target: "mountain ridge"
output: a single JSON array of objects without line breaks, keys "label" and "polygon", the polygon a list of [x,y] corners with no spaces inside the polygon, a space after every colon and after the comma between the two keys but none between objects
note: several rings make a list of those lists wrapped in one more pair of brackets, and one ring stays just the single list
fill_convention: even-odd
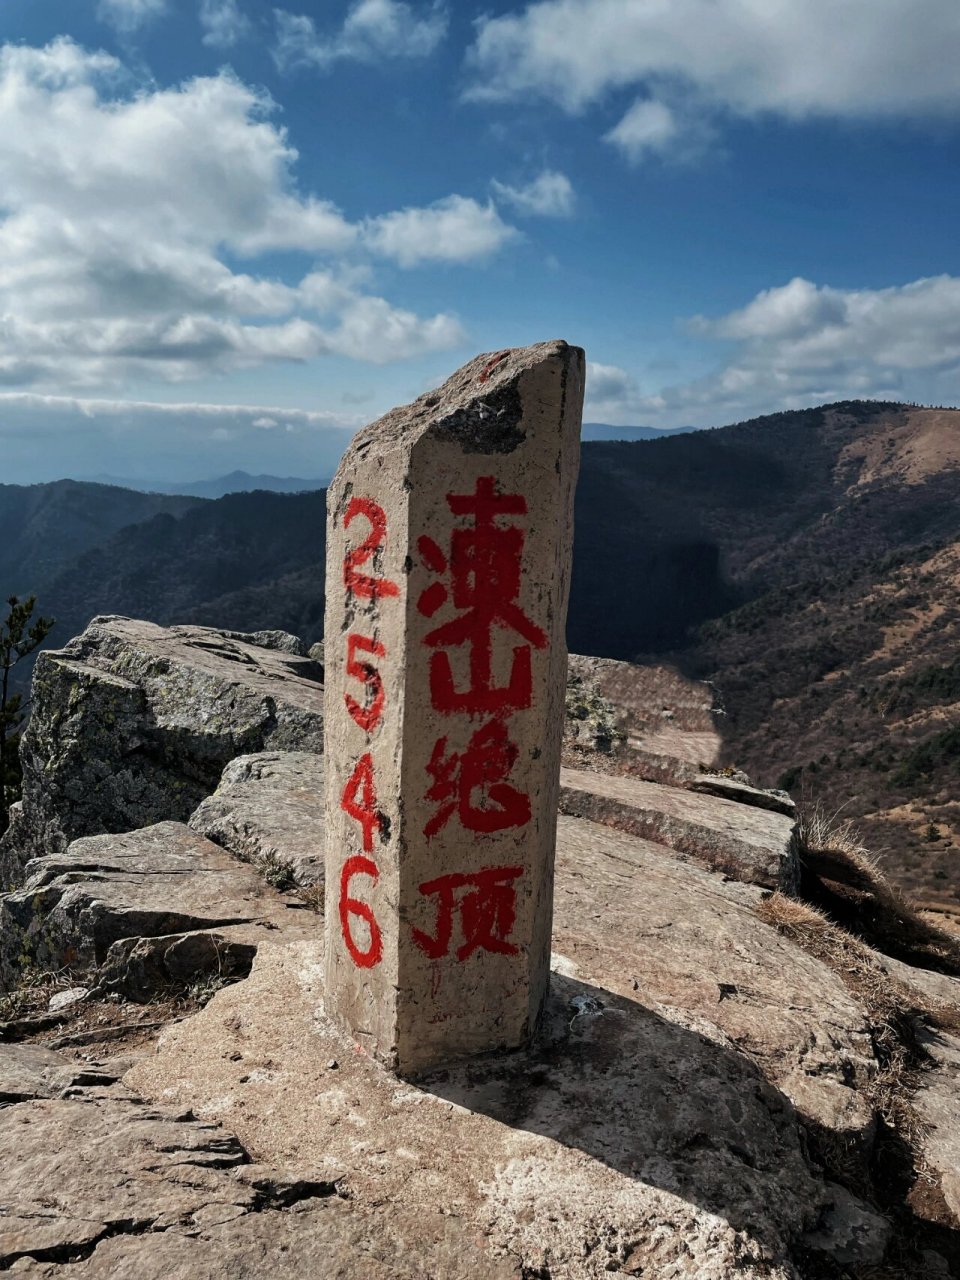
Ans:
[{"label": "mountain ridge", "polygon": [[[648,441],[584,443],[579,487],[568,642],[574,652],[665,663],[714,684],[721,699],[725,763],[742,766],[767,785],[786,783],[799,792],[814,788],[825,804],[862,824],[889,873],[939,906],[959,887],[960,808],[949,796],[960,760],[960,683],[953,664],[960,632],[960,411],[872,401],[844,401],[694,433],[682,432]],[[53,566],[45,563],[36,583],[42,610],[59,618],[49,644],[63,644],[96,613],[124,613],[164,624],[190,622],[247,631],[281,627],[314,642],[322,630],[325,494],[317,491],[291,495],[256,491],[208,501],[129,495],[129,510],[150,512]]]}]

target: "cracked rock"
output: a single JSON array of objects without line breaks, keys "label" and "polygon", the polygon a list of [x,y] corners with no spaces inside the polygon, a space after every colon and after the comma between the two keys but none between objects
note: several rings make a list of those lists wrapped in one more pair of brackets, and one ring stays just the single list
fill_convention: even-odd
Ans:
[{"label": "cracked rock", "polygon": [[677,856],[744,882],[791,891],[796,887],[799,875],[796,822],[787,815],[738,803],[733,800],[633,778],[565,768],[561,770],[560,812],[604,824],[671,848]]},{"label": "cracked rock", "polygon": [[217,791],[200,805],[189,820],[191,828],[253,866],[272,882],[284,876],[301,887],[323,881],[324,869],[325,826],[324,811],[324,758],[308,752],[268,752],[239,757],[227,765]]},{"label": "cracked rock", "polygon": [[195,626],[164,628],[145,622],[116,617],[100,617],[62,650],[40,653],[34,673],[31,718],[20,747],[24,773],[23,801],[11,814],[11,826],[0,845],[0,887],[14,887],[31,857],[60,852],[77,837],[130,830],[168,819],[186,821],[199,802],[215,790],[225,765],[238,755],[268,748],[322,752],[322,668],[313,660],[290,651],[289,640],[278,642],[274,633],[244,637]]},{"label": "cracked rock", "polygon": [[280,898],[250,869],[183,825],[169,822],[121,835],[90,837],[76,841],[63,853],[33,860],[26,869],[26,880],[19,890],[0,897],[0,988],[13,985],[24,966],[57,970],[69,966],[79,971],[104,964],[113,945],[124,939],[162,936],[239,924],[275,925],[288,915]]}]

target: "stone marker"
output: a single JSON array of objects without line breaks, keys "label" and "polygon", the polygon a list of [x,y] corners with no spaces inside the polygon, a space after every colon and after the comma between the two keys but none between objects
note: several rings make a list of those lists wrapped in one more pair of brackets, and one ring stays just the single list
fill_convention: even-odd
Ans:
[{"label": "stone marker", "polygon": [[525,1043],[537,1025],[548,984],[559,767],[566,672],[565,626],[571,569],[573,497],[577,472],[584,377],[583,351],[559,341],[479,357],[411,405],[393,410],[354,438],[329,489],[325,639],[326,875],[326,1008],[363,1046],[403,1075],[459,1058]]}]

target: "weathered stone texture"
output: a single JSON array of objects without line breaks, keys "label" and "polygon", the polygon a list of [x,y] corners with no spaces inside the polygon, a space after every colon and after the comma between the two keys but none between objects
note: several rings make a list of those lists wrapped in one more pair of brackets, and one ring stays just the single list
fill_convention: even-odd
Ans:
[{"label": "weathered stone texture", "polygon": [[799,873],[796,821],[785,815],[720,797],[661,785],[628,776],[616,776],[566,768],[561,771],[560,809],[564,813],[620,829],[673,849],[676,855],[745,882],[792,891],[798,883]]},{"label": "weathered stone texture", "polygon": [[[565,625],[584,370],[582,350],[556,342],[480,357],[460,370],[439,389],[387,415],[355,437],[328,492],[326,624],[327,933],[328,1007],[374,1052],[404,1071],[526,1040],[537,1021],[547,983],[557,781],[566,670]],[[365,830],[356,809],[372,805]]]},{"label": "weathered stone texture", "polygon": [[[276,925],[285,915],[283,904],[256,873],[180,823],[162,823],[133,833],[80,839],[62,853],[29,862],[23,887],[0,897],[0,989],[14,985],[19,972],[26,966],[57,970],[68,966],[82,970],[106,964],[111,947],[122,940],[177,935],[189,931],[241,924]],[[114,967],[120,958],[118,952],[112,959]]]},{"label": "weathered stone texture", "polygon": [[127,1082],[155,1099],[170,1098],[231,1126],[265,1157],[309,1162],[322,1152],[350,1170],[354,1202],[437,1207],[454,1213],[533,1274],[544,1266],[555,1280],[584,1280],[616,1272],[725,1280],[730,1275],[796,1277],[789,1258],[795,1243],[848,1257],[852,1246],[879,1257],[889,1232],[882,1219],[810,1170],[789,1098],[812,1128],[833,1134],[844,1148],[869,1147],[876,1121],[863,1091],[878,1069],[864,1013],[836,973],[763,924],[755,911],[763,892],[674,859],[659,845],[582,820],[561,817],[558,832],[553,991],[542,1038],[528,1051],[453,1066],[405,1088],[356,1051],[342,1032],[325,1020],[322,951],[317,943],[260,947],[250,979],[218,995],[199,1016],[165,1032],[158,1056],[138,1062]]},{"label": "weathered stone texture", "polygon": [[131,1062],[70,1062],[64,1055],[33,1046],[0,1045],[0,1272],[29,1276],[125,1280],[353,1280],[361,1275],[366,1280],[519,1280],[513,1262],[495,1257],[487,1243],[453,1217],[424,1206],[410,1212],[401,1205],[360,1208],[352,1203],[347,1172],[322,1154],[307,1168],[257,1165],[234,1135],[216,1125],[193,1119],[187,1111],[148,1107],[118,1081]]},{"label": "weathered stone texture", "polygon": [[286,880],[302,887],[323,881],[325,837],[324,790],[324,758],[308,752],[268,752],[239,757],[227,766],[216,792],[199,806],[190,819],[191,828],[252,866],[278,887],[285,887]]},{"label": "weathered stone texture", "polygon": [[32,715],[21,746],[25,796],[0,847],[0,886],[14,886],[29,858],[59,852],[76,837],[130,830],[168,819],[185,821],[197,804],[215,789],[225,765],[238,754],[266,749],[322,751],[322,669],[309,658],[295,656],[287,642],[267,649],[201,626],[165,628],[123,618],[98,618],[63,650],[41,653],[34,674]]}]

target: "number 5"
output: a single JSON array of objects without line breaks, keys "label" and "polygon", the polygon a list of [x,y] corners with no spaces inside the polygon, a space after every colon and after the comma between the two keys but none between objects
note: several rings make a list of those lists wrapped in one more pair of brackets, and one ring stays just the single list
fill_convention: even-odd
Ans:
[{"label": "number 5", "polygon": [[345,694],[345,701],[349,714],[363,731],[370,735],[381,721],[385,696],[381,675],[375,666],[358,658],[358,653],[367,653],[378,658],[386,657],[386,651],[381,642],[352,632],[348,635],[346,673],[365,685],[372,696],[369,704],[365,707],[349,694]]}]

